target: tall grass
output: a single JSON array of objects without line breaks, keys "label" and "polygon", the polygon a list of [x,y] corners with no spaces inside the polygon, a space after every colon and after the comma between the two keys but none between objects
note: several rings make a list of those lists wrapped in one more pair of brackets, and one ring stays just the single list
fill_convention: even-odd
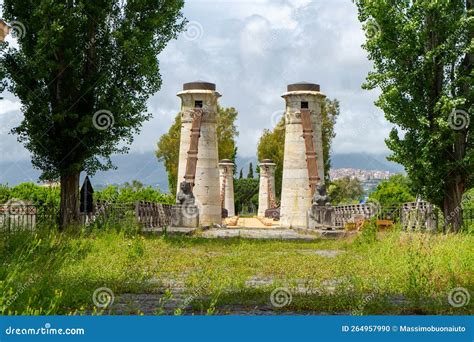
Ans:
[{"label": "tall grass", "polygon": [[[288,288],[293,294],[292,302],[280,310],[315,312],[366,314],[473,314],[473,301],[458,309],[448,304],[447,295],[452,288],[463,287],[472,291],[474,287],[474,255],[472,251],[474,236],[469,234],[439,235],[424,233],[407,233],[397,230],[378,234],[372,226],[368,227],[355,239],[305,241],[269,241],[238,239],[219,240],[188,237],[141,235],[131,215],[121,222],[106,222],[61,233],[54,230],[40,229],[34,232],[17,232],[0,235],[0,314],[97,314],[104,313],[93,306],[92,294],[98,287],[109,287],[119,300],[121,293],[142,293],[157,292],[168,281],[181,282],[192,298],[191,305],[197,313],[220,314],[226,305],[239,305],[250,310],[256,306],[268,305],[271,292],[278,287]],[[336,257],[326,257],[314,252],[328,250],[341,251]],[[255,286],[249,284],[253,279],[261,285]],[[181,314],[182,310],[177,308],[176,313]],[[164,312],[157,307],[156,313]]]}]

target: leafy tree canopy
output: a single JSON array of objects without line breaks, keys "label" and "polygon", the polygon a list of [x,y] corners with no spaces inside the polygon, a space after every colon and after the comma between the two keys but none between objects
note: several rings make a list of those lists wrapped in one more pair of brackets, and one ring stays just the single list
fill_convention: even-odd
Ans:
[{"label": "leafy tree canopy", "polygon": [[343,178],[334,180],[330,184],[328,190],[328,194],[330,197],[331,201],[334,205],[343,204],[347,204],[358,203],[360,199],[362,199],[364,192],[360,181],[356,178],[345,177]]},{"label": "leafy tree canopy", "polygon": [[462,223],[459,207],[463,192],[473,186],[474,153],[472,116],[474,96],[474,75],[472,66],[474,62],[474,35],[473,0],[424,0],[416,1],[370,0],[358,0],[359,20],[364,24],[367,40],[364,46],[374,64],[374,71],[369,73],[365,89],[381,89],[381,94],[376,104],[384,111],[386,119],[396,125],[386,142],[393,153],[390,159],[404,165],[414,190],[427,200],[442,207],[446,217],[454,215],[450,223],[454,231],[458,231]]},{"label": "leafy tree canopy", "polygon": [[377,187],[369,196],[369,200],[376,200],[382,207],[387,206],[387,207],[401,204],[407,202],[413,202],[416,198],[415,194],[411,191],[411,184],[409,180],[406,176],[399,174],[391,176],[388,180],[383,180]]}]

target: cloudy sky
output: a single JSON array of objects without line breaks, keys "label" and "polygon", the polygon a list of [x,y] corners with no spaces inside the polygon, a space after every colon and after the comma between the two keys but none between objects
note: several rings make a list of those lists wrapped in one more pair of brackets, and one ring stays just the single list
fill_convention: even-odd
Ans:
[{"label": "cloudy sky", "polygon": [[[257,142],[264,128],[271,128],[280,118],[284,109],[284,101],[280,96],[286,89],[286,84],[303,81],[321,84],[321,91],[331,98],[339,98],[341,105],[341,114],[337,124],[333,152],[338,153],[362,152],[377,153],[387,152],[384,140],[392,126],[383,118],[381,111],[372,104],[378,96],[378,92],[362,90],[361,85],[372,66],[361,46],[364,40],[364,34],[357,19],[356,7],[351,0],[273,0],[207,1],[195,0],[185,2],[184,15],[189,21],[186,32],[170,43],[159,57],[163,82],[162,90],[149,100],[149,109],[154,118],[144,124],[141,134],[136,138],[131,150],[143,152],[154,150],[160,135],[167,131],[180,107],[180,103],[176,93],[181,90],[183,83],[196,80],[204,80],[216,83],[218,91],[223,95],[220,101],[221,105],[235,108],[239,111],[238,125],[240,133],[238,140],[238,153],[244,157],[255,156]],[[21,120],[20,103],[10,94],[3,94],[5,99],[0,102],[0,151],[3,161],[13,161],[30,158],[28,152],[7,132]]]}]

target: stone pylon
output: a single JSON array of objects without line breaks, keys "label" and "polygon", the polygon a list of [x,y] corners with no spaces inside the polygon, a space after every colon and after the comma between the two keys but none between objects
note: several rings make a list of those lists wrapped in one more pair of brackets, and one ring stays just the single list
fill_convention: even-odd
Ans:
[{"label": "stone pylon", "polygon": [[193,192],[199,211],[199,223],[202,227],[221,223],[221,209],[219,179],[218,156],[218,150],[216,128],[217,105],[218,99],[221,95],[217,92],[215,84],[201,81],[196,81],[183,84],[183,90],[177,94],[181,100],[181,126],[177,190],[179,193],[179,184],[185,180],[186,170],[187,164],[190,156],[196,156],[196,149],[190,150],[192,127],[196,109],[202,110],[202,114],[200,128],[200,132],[193,132],[200,135],[197,147],[197,160],[195,168],[195,175]]},{"label": "stone pylon", "polygon": [[258,212],[258,216],[263,217],[265,216],[265,211],[275,205],[276,196],[275,189],[275,171],[276,165],[271,159],[265,159],[260,162],[259,166],[260,170],[259,187],[259,197]]},{"label": "stone pylon", "polygon": [[234,167],[234,163],[229,159],[224,159],[219,162],[219,168],[221,196],[221,200],[222,208],[226,209],[228,213],[228,217],[232,217],[235,216],[234,194],[233,173]]},{"label": "stone pylon", "polygon": [[[282,95],[286,102],[285,121],[285,142],[280,217],[280,223],[282,227],[307,227],[307,213],[311,206],[312,192],[310,183],[307,159],[317,160],[313,172],[318,174],[319,180],[313,177],[312,182],[314,188],[314,182],[324,182],[324,163],[323,156],[321,103],[326,96],[320,92],[320,86],[312,83],[302,82],[288,85],[287,92]],[[302,112],[309,113],[309,127],[303,132]],[[305,141],[303,133],[313,135],[311,140]],[[314,151],[308,151],[308,144],[312,145]]]}]

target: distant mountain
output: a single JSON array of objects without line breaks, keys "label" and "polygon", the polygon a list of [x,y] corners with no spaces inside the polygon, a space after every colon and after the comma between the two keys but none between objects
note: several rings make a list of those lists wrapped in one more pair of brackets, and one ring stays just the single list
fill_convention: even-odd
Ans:
[{"label": "distant mountain", "polygon": [[[153,151],[141,153],[134,152],[126,155],[117,155],[112,157],[113,163],[117,166],[117,170],[111,170],[104,172],[99,172],[91,178],[92,184],[97,187],[98,186],[112,184],[121,184],[134,180],[138,180],[144,184],[160,188],[164,192],[168,192],[168,183],[166,171],[163,164],[158,162]],[[332,154],[332,168],[350,168],[368,170],[381,170],[393,172],[404,172],[403,166],[386,160],[386,155],[379,155],[364,153],[352,153],[350,154]],[[24,182],[37,182],[40,172],[34,169],[28,159],[16,162],[0,162],[0,183],[14,185]],[[237,156],[236,165],[237,163],[236,171],[237,177],[242,167],[244,176],[247,176],[249,163],[252,162],[255,170],[257,163],[256,157],[247,157]],[[81,178],[85,177],[84,173]]]},{"label": "distant mountain", "polygon": [[[104,172],[98,172],[91,177],[91,181],[94,186],[113,184],[121,184],[134,180],[138,180],[144,184],[158,187],[163,191],[168,192],[168,185],[167,174],[163,164],[158,162],[154,152],[150,151],[145,153],[132,153],[124,155],[116,155],[111,158],[117,169]],[[14,185],[24,182],[37,182],[40,174],[38,170],[34,169],[29,160],[24,160],[15,162],[0,162],[0,183]],[[86,177],[83,172],[81,179]]]},{"label": "distant mountain", "polygon": [[350,168],[366,170],[374,170],[389,171],[395,173],[403,173],[404,169],[402,165],[386,160],[387,154],[379,154],[357,153],[347,153],[343,154],[331,154],[331,167],[335,169],[336,168]]}]

